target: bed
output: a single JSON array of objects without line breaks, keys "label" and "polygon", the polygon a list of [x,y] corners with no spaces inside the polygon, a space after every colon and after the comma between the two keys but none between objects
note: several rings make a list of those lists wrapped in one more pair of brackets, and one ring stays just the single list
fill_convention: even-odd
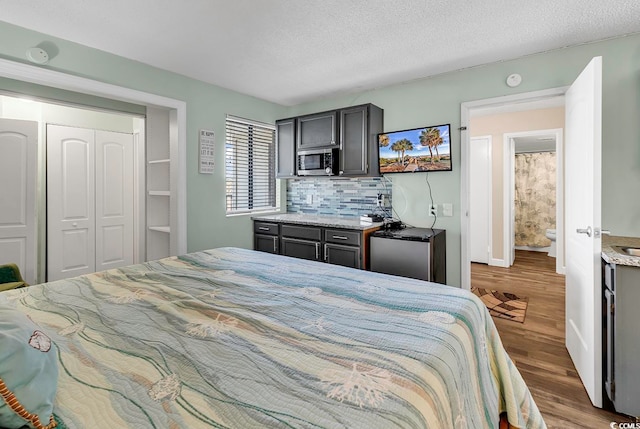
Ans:
[{"label": "bed", "polygon": [[14,307],[38,324],[57,347],[59,375],[54,412],[67,428],[392,428],[499,428],[500,414],[505,412],[512,427],[545,428],[544,422],[522,378],[504,350],[495,327],[483,304],[473,294],[457,288],[237,248],[219,248],[1,293],[0,303]]}]

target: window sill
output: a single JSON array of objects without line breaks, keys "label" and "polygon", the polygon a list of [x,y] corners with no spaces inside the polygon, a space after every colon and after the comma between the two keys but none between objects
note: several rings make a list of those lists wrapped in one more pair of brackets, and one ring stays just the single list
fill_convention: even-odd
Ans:
[{"label": "window sill", "polygon": [[271,209],[256,211],[248,211],[244,212],[226,213],[226,217],[230,217],[251,216],[257,215],[274,214],[280,214],[285,213],[279,208],[275,208]]}]

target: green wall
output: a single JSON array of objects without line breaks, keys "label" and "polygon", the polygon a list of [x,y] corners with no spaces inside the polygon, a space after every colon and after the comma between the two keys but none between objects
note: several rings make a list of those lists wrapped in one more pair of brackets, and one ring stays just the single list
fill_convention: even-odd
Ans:
[{"label": "green wall", "polygon": [[[159,95],[185,101],[187,105],[187,227],[188,252],[222,246],[252,247],[252,231],[250,218],[246,216],[227,218],[225,214],[224,179],[224,127],[226,114],[272,123],[278,118],[286,116],[285,107],[156,68],[101,51],[5,23],[0,21],[0,58],[26,63],[25,50],[46,41],[56,46],[58,51],[45,68]],[[112,102],[94,97],[89,97],[0,78],[0,90],[19,92],[83,104],[139,113],[140,106]],[[213,175],[198,174],[198,129],[213,129],[216,133],[216,168]]]},{"label": "green wall", "polygon": [[[603,55],[603,227],[611,230],[615,235],[640,236],[640,141],[640,34],[478,67],[378,89],[287,108],[87,47],[0,22],[0,57],[24,63],[26,49],[45,41],[55,44],[58,51],[46,68],[182,100],[187,103],[188,171],[188,251],[228,245],[251,247],[250,219],[246,216],[226,218],[224,208],[223,138],[225,113],[266,122],[293,115],[370,102],[385,109],[385,129],[389,131],[450,122],[454,130],[460,126],[460,103],[475,100],[569,85],[593,56]],[[453,171],[429,174],[435,203],[454,203],[454,217],[439,219],[436,227],[447,229],[448,284],[459,285],[460,279],[460,135],[455,131],[452,135]],[[394,190],[405,195],[404,220],[417,226],[428,226],[431,221],[426,212],[428,192],[423,175],[394,177]],[[200,175],[197,171],[197,133],[200,128],[216,130],[216,170],[214,175]],[[524,82],[517,88],[506,87],[505,80],[510,73],[521,73]],[[24,85],[0,79],[0,89],[25,90]]]},{"label": "green wall", "polygon": [[[640,35],[633,35],[482,66],[373,90],[296,106],[288,110],[290,116],[369,102],[384,108],[386,132],[435,124],[451,123],[453,131],[460,127],[460,104],[464,102],[570,85],[593,56],[603,56],[603,92],[602,227],[611,230],[614,235],[640,237]],[[450,285],[460,285],[460,132],[452,132],[453,172],[429,173],[435,203],[454,203],[454,217],[438,218],[436,227],[447,229],[447,278]],[[432,219],[427,216],[428,191],[424,175],[392,175],[395,202],[399,189],[407,203],[402,220],[416,226],[430,226]],[[524,82],[517,88],[509,88],[504,81],[510,73],[521,73]]]}]

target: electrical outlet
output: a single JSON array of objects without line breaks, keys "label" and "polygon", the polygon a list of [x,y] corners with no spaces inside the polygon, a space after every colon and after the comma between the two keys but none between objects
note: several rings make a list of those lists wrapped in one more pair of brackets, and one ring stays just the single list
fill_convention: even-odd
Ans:
[{"label": "electrical outlet", "polygon": [[307,194],[306,199],[306,203],[309,204],[313,204],[313,194]]},{"label": "electrical outlet", "polygon": [[388,207],[390,204],[389,196],[386,194],[378,194],[376,202],[376,205],[379,207]]},{"label": "electrical outlet", "polygon": [[437,215],[437,204],[430,204],[429,207],[429,216],[432,217],[436,217]]}]

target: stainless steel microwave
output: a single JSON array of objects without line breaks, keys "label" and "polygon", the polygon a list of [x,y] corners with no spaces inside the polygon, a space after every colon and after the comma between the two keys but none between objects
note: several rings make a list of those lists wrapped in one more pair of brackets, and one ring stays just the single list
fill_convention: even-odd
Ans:
[{"label": "stainless steel microwave", "polygon": [[339,174],[339,148],[331,148],[329,149],[306,150],[297,152],[297,174],[300,176],[334,176]]}]

